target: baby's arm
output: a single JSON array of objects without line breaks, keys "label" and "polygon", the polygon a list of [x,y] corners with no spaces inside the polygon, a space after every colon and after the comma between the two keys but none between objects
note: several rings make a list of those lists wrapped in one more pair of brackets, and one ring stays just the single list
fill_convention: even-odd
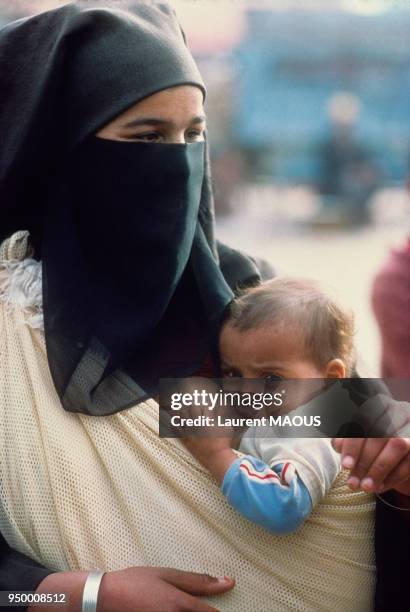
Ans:
[{"label": "baby's arm", "polygon": [[271,469],[265,462],[248,455],[237,459],[231,465],[225,474],[222,484],[222,490],[227,499],[235,509],[248,519],[276,535],[285,535],[296,531],[303,523],[312,511],[312,503],[309,491],[298,476],[291,462],[276,465]]},{"label": "baby's arm", "polygon": [[277,472],[280,465],[284,465],[289,462],[296,471],[297,479],[309,493],[311,501],[312,509],[326,496],[330,489],[341,468],[340,457],[333,449],[329,438],[282,438],[275,435],[262,437],[256,428],[250,428],[243,437],[239,448],[244,454],[260,458],[261,461],[270,466],[271,470]]},{"label": "baby's arm", "polygon": [[211,473],[222,487],[222,491],[227,499],[236,510],[251,521],[278,535],[288,534],[298,529],[306,519],[312,510],[312,501],[308,490],[298,476],[290,462],[285,462],[277,465],[272,469],[264,462],[251,456],[239,457],[231,448],[232,439],[219,437],[213,438],[197,438],[184,439],[185,445],[191,452]]}]

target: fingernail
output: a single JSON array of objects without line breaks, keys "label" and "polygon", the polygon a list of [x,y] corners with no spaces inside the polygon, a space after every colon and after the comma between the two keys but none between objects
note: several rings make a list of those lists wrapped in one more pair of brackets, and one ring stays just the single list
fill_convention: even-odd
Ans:
[{"label": "fingernail", "polygon": [[348,455],[347,455],[342,458],[342,466],[346,468],[350,469],[353,467],[354,463],[354,459],[352,456]]},{"label": "fingernail", "polygon": [[232,579],[226,576],[222,577],[218,577],[217,579],[218,583],[224,584],[232,581]]},{"label": "fingernail", "polygon": [[338,438],[334,438],[332,441],[332,446],[333,446],[335,450],[340,450],[341,448],[342,443],[342,439]]},{"label": "fingernail", "polygon": [[353,489],[358,489],[360,484],[360,482],[359,478],[355,477],[350,477],[347,481],[348,486],[349,486]]},{"label": "fingernail", "polygon": [[365,478],[360,482],[360,486],[363,490],[368,491],[372,491],[374,487],[374,482],[372,478]]}]

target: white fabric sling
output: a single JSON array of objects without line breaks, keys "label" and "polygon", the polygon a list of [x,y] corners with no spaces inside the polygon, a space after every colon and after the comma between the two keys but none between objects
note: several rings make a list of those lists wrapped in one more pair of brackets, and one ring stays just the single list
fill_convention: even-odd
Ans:
[{"label": "white fabric sling", "polygon": [[236,578],[238,586],[230,593],[212,600],[221,611],[254,612],[296,610],[371,611],[375,579],[373,540],[374,501],[371,495],[351,492],[345,484],[346,472],[338,476],[329,494],[317,507],[307,522],[296,534],[276,538],[244,519],[229,506],[211,477],[177,441],[158,438],[158,405],[152,400],[109,417],[93,417],[64,412],[50,378],[45,348],[38,288],[42,264],[28,259],[26,234],[18,233],[0,247],[0,379],[0,529],[11,546],[54,570],[100,568],[108,571],[135,565],[167,566],[217,575],[230,575]]}]

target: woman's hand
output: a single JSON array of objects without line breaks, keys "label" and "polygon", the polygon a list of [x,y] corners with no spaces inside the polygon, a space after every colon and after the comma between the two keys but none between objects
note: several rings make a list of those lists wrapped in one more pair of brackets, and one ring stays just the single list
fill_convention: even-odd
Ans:
[{"label": "woman's hand", "polygon": [[[212,596],[224,593],[232,589],[234,585],[234,580],[229,578],[215,578],[207,575],[188,572],[167,568],[145,567],[135,567],[117,571],[109,572],[105,574],[101,582],[98,598],[97,612],[217,612],[217,609],[200,600],[197,596]],[[63,608],[68,612],[80,612],[84,585],[88,574],[84,572],[62,572],[48,575],[37,588],[37,593],[68,593],[69,599],[69,606]],[[28,609],[28,612],[61,612],[61,606],[48,606],[38,606]]]}]

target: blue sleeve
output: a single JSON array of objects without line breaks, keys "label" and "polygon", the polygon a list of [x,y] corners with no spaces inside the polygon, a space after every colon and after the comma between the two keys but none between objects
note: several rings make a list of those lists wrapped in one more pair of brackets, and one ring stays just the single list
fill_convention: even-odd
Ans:
[{"label": "blue sleeve", "polygon": [[245,517],[255,523],[263,527],[270,532],[277,535],[285,535],[296,531],[303,523],[312,511],[312,502],[308,490],[296,473],[287,484],[284,479],[284,468],[290,464],[280,464],[271,469],[262,461],[254,457],[247,455],[236,460],[226,472],[222,485],[222,492],[233,507]]}]

